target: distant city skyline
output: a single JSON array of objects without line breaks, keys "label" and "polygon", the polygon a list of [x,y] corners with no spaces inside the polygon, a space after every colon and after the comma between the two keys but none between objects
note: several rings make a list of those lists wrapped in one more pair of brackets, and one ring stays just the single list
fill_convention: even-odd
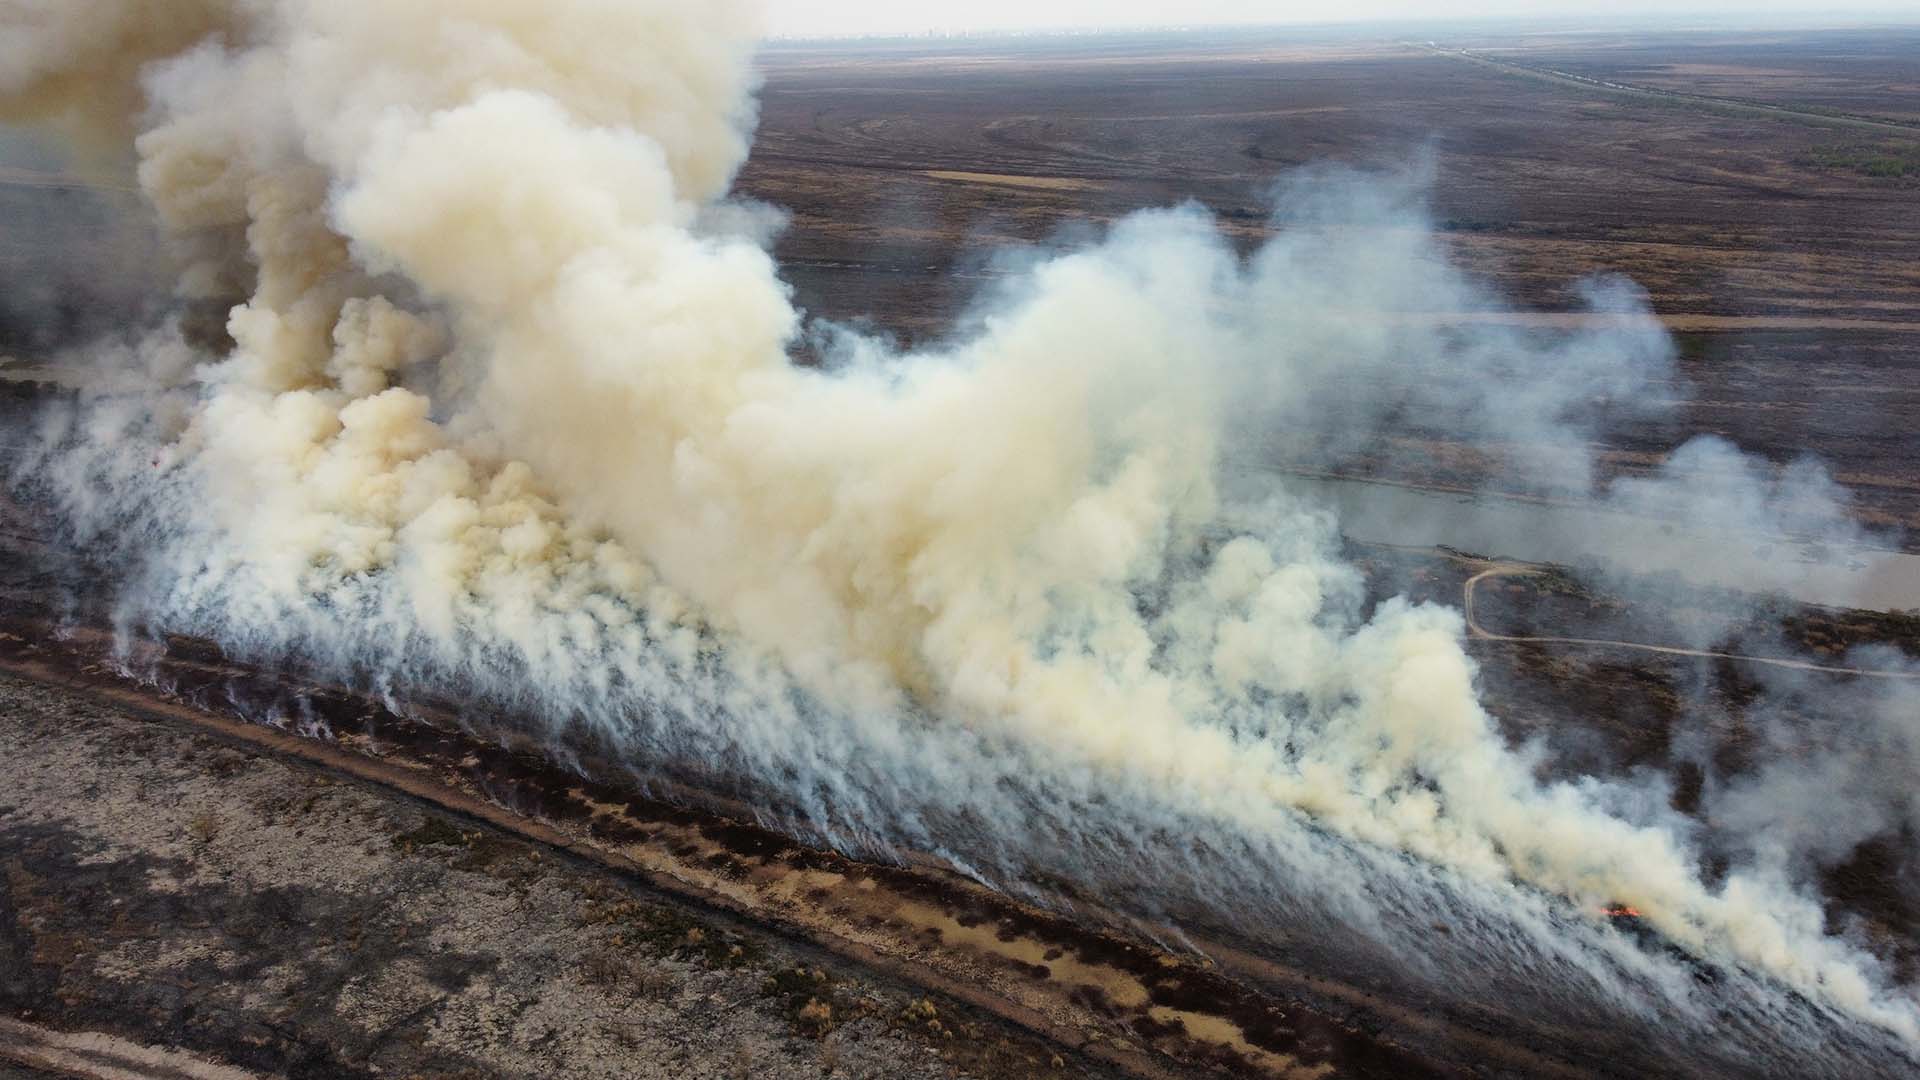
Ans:
[{"label": "distant city skyline", "polygon": [[1911,0],[1854,0],[1836,9],[1798,0],[1623,0],[1613,3],[1585,0],[1549,4],[1533,0],[1468,0],[1439,4],[1402,0],[1022,0],[974,0],[960,5],[902,4],[895,0],[768,0],[771,32],[781,36],[827,36],[1035,30],[1115,29],[1128,27],[1335,23],[1404,20],[1426,24],[1456,18],[1535,18],[1558,21],[1574,18],[1658,17],[1668,21],[1689,16],[1746,17],[1762,22],[1803,16],[1807,21],[1840,21],[1881,18],[1920,22],[1920,8]]}]

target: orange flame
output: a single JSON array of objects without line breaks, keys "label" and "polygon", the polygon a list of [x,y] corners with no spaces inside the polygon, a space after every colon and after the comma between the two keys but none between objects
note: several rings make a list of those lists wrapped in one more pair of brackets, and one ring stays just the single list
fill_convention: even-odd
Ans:
[{"label": "orange flame", "polygon": [[1642,914],[1638,909],[1624,904],[1610,904],[1602,909],[1602,914],[1610,918],[1620,918],[1624,917],[1639,918]]}]

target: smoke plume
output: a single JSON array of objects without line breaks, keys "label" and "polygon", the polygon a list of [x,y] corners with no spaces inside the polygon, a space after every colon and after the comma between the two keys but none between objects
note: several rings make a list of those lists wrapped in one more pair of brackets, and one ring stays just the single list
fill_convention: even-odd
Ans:
[{"label": "smoke plume", "polygon": [[[1191,208],[1139,214],[1087,249],[1040,262],[970,337],[909,356],[854,337],[825,371],[788,361],[803,322],[762,243],[716,224],[753,124],[754,5],[728,0],[243,0],[159,3],[53,0],[8,9],[0,88],[25,113],[132,128],[141,187],[182,258],[185,296],[240,295],[218,355],[171,327],[96,354],[103,389],[49,424],[22,476],[60,503],[80,542],[123,552],[128,626],[206,635],[262,661],[295,657],[395,694],[450,693],[528,718],[558,745],[583,732],[636,768],[692,767],[751,786],[782,822],[854,851],[926,850],[1010,891],[1067,876],[1177,924],[1298,928],[1300,953],[1395,970],[1439,996],[1529,999],[1548,1014],[1673,1024],[1722,1067],[1875,1068],[1920,1049],[1920,1009],[1863,947],[1827,933],[1820,901],[1761,858],[1708,883],[1687,822],[1612,812],[1627,797],[1601,780],[1542,782],[1538,748],[1509,746],[1478,699],[1457,611],[1393,600],[1370,612],[1331,515],[1281,482],[1224,481],[1223,466],[1286,441],[1366,431],[1406,406],[1500,427],[1531,448],[1524,482],[1543,491],[1595,490],[1581,438],[1596,396],[1628,400],[1671,363],[1670,348],[1627,285],[1596,285],[1590,303],[1610,318],[1552,341],[1392,314],[1493,306],[1443,255],[1402,186],[1325,173],[1283,189],[1280,238],[1243,259]],[[1679,949],[1720,969],[1711,985],[1586,913],[1629,903]],[[1442,941],[1427,931],[1438,911],[1461,929]]]}]

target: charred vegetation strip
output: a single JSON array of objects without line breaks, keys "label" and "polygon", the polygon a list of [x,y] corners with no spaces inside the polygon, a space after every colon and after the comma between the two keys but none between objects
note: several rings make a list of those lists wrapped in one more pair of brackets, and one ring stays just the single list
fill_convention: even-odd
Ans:
[{"label": "charred vegetation strip", "polygon": [[[889,865],[855,861],[747,822],[747,807],[725,814],[698,804],[699,792],[668,782],[649,795],[565,770],[507,740],[479,738],[460,730],[457,719],[430,709],[408,718],[364,697],[232,666],[205,644],[176,639],[136,677],[95,630],[63,631],[17,610],[0,620],[0,669],[38,681],[60,684],[159,722],[187,725],[216,737],[368,782],[621,873],[695,906],[770,927],[891,977],[984,1010],[1089,1058],[1141,1078],[1223,1071],[1234,1076],[1460,1076],[1467,1062],[1435,1060],[1387,1037],[1385,1029],[1424,1045],[1443,1045],[1472,1061],[1499,1060],[1527,1074],[1580,1074],[1516,1046],[1387,1005],[1367,994],[1292,973],[1230,948],[1208,948],[1212,961],[1173,954],[1113,929],[1094,929],[1012,900],[930,865]],[[298,717],[275,727],[235,717],[244,715]],[[1274,992],[1291,981],[1299,994]]]}]

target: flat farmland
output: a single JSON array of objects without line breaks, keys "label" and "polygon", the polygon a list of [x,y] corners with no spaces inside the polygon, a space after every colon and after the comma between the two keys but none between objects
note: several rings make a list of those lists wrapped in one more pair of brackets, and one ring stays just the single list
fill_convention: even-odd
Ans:
[{"label": "flat farmland", "polygon": [[[760,139],[742,180],[745,192],[791,211],[778,253],[804,307],[819,316],[862,321],[912,344],[936,340],[998,276],[996,255],[1085,240],[1130,211],[1196,200],[1247,250],[1268,236],[1275,184],[1291,170],[1327,161],[1363,169],[1398,169],[1421,160],[1431,169],[1431,216],[1453,258],[1546,330],[1580,309],[1576,283],[1593,274],[1625,274],[1647,290],[1655,313],[1677,334],[1680,360],[1672,396],[1688,403],[1661,422],[1614,430],[1596,449],[1607,471],[1645,470],[1690,433],[1715,432],[1780,461],[1813,452],[1854,492],[1863,518],[1911,530],[1920,518],[1920,175],[1888,175],[1874,163],[1920,153],[1920,128],[1904,132],[1920,95],[1920,29],[1781,34],[1464,34],[1445,40],[1292,33],[914,43],[789,44],[766,53]],[[1370,453],[1316,467],[1439,487],[1476,483],[1483,449],[1414,429],[1391,433]],[[1625,94],[1501,65],[1512,62],[1730,102]],[[1879,117],[1897,126],[1861,128],[1827,112]],[[1770,113],[1732,107],[1750,99],[1809,111]]]},{"label": "flat farmland", "polygon": [[[1733,34],[1694,30],[1654,36],[1600,33],[1533,35],[1524,40],[1488,37],[1486,53],[1588,77],[1666,91],[1920,124],[1920,82],[1911,30],[1870,28],[1809,33],[1804,31],[1761,31]],[[1474,38],[1464,35],[1458,43],[1473,48]]]}]

